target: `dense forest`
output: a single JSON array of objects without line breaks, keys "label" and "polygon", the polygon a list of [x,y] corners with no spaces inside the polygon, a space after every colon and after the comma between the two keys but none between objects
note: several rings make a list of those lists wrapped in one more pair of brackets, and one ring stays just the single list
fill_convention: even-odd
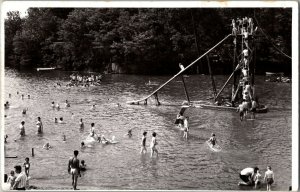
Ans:
[{"label": "dense forest", "polygon": [[[257,63],[257,73],[268,71],[291,73],[291,47],[292,9],[288,8],[174,8],[50,8],[29,8],[27,16],[21,19],[19,12],[8,12],[5,21],[5,67],[20,69],[33,69],[39,67],[57,67],[63,70],[96,71],[102,72],[114,70],[120,73],[151,74],[172,74],[179,70],[178,63],[182,63],[185,67],[221,40],[232,32],[231,20],[240,17],[251,17],[258,28],[256,63]],[[232,72],[233,45],[232,38],[229,38],[206,57],[200,60],[195,66],[190,69],[188,73],[208,73],[207,61],[211,61],[214,75]]]}]

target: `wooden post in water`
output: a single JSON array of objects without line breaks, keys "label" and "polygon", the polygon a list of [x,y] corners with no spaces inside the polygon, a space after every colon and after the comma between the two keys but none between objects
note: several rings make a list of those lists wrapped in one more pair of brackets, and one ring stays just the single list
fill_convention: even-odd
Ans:
[{"label": "wooden post in water", "polygon": [[182,80],[184,87],[185,94],[189,104],[190,104],[190,101],[188,93],[186,87],[183,75],[181,75]]},{"label": "wooden post in water", "polygon": [[34,155],[34,148],[32,148],[32,158]]},{"label": "wooden post in water", "polygon": [[217,91],[216,90],[215,82],[213,77],[211,68],[210,63],[210,61],[208,55],[206,55],[207,60],[208,64],[208,68],[212,84],[214,96],[214,100],[216,100]]}]

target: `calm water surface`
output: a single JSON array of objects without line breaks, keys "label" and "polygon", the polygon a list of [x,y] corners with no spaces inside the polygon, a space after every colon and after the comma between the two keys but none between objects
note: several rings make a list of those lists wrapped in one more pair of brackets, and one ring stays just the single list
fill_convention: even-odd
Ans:
[{"label": "calm water surface", "polygon": [[[160,84],[166,81],[170,77],[161,76],[111,75],[105,76],[102,85],[93,87],[55,88],[55,82],[68,83],[70,72],[17,72],[6,69],[5,80],[5,99],[11,103],[12,107],[5,111],[5,133],[9,135],[8,142],[5,146],[5,152],[7,156],[18,155],[16,159],[5,159],[5,172],[7,173],[17,164],[23,165],[25,157],[29,156],[31,164],[30,174],[32,178],[29,183],[43,189],[71,189],[71,178],[67,171],[68,160],[73,154],[73,150],[79,149],[79,160],[84,159],[89,169],[79,178],[78,189],[191,189],[214,190],[236,190],[252,188],[240,188],[237,184],[239,180],[239,173],[243,168],[251,166],[258,166],[263,176],[267,165],[271,165],[275,173],[276,181],[272,190],[287,190],[291,183],[291,85],[265,82],[263,77],[258,77],[256,90],[260,98],[260,102],[269,106],[270,110],[267,114],[258,114],[256,120],[240,122],[237,113],[233,112],[191,108],[184,113],[190,117],[190,131],[189,140],[185,141],[182,137],[182,132],[177,129],[173,123],[185,96],[180,78],[172,82],[161,91],[158,96],[163,105],[155,107],[153,99],[147,106],[126,105],[126,101],[141,98],[154,90],[155,86],[145,86],[149,79]],[[186,79],[191,100],[205,100],[212,95],[209,76],[194,75]],[[113,136],[120,142],[114,145],[96,144],[93,148],[80,149],[80,142],[87,137],[92,121],[96,124],[97,132],[109,138]],[[147,145],[149,145],[152,131],[157,132],[159,158],[150,158],[149,148],[146,155],[139,155],[142,132],[148,130]],[[205,143],[212,132],[216,133],[219,143],[222,147],[222,151],[218,153],[211,152]],[[14,142],[13,138],[18,134],[21,120],[25,120],[26,137],[22,140]],[[44,132],[43,136],[36,135],[36,119],[39,115],[42,119],[44,126]],[[216,76],[216,81],[219,89],[228,76]],[[51,109],[51,101],[60,102],[61,111]],[[63,117],[66,124],[54,124],[54,117]],[[79,121],[82,117],[86,127],[83,131],[79,131]],[[43,150],[42,146],[48,141],[54,147],[49,150]],[[130,139],[124,135],[128,129],[133,129],[133,135]],[[63,103],[66,99],[71,103],[71,108],[65,108]],[[28,107],[28,112],[24,117],[21,113],[22,109]],[[31,158],[31,148],[35,148],[35,156]],[[67,141],[63,143],[62,138],[64,132],[67,137]],[[92,104],[96,104],[96,110],[91,110]],[[24,94],[26,99],[22,100],[20,94]],[[12,93],[12,98],[8,98],[8,93]],[[31,99],[27,99],[27,94],[31,94]],[[117,103],[121,103],[121,107],[117,107]]]}]

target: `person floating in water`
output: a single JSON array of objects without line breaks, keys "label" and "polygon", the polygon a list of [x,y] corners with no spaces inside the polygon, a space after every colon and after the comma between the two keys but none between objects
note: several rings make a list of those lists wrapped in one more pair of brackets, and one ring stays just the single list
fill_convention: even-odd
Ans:
[{"label": "person floating in water", "polygon": [[153,132],[152,135],[152,139],[150,145],[151,153],[150,157],[152,157],[155,152],[158,158],[158,150],[156,148],[157,143],[158,144],[156,140],[156,132]]},{"label": "person floating in water", "polygon": [[271,186],[274,182],[275,178],[274,180],[274,174],[271,168],[271,166],[267,166],[267,171],[265,173],[264,180],[267,184],[267,191],[271,191]]},{"label": "person floating in water", "polygon": [[60,117],[58,123],[62,124],[63,122],[63,117]]},{"label": "person floating in water", "polygon": [[80,169],[82,171],[86,171],[86,165],[84,160],[81,160]]},{"label": "person floating in water", "polygon": [[130,138],[132,135],[132,129],[129,129],[127,134]]},{"label": "person floating in water", "polygon": [[67,99],[65,102],[65,106],[68,107],[70,107],[70,105]]},{"label": "person floating in water", "polygon": [[49,143],[48,141],[43,147],[44,149],[49,150],[51,148],[52,148]]},{"label": "person floating in water", "polygon": [[25,163],[23,165],[25,168],[25,173],[27,177],[29,176],[29,172],[30,166],[29,159],[27,156],[25,159]]},{"label": "person floating in water", "polygon": [[146,137],[147,133],[145,130],[143,133],[141,145],[141,149],[140,153],[142,154],[143,152],[146,153],[147,152],[146,145]]},{"label": "person floating in water", "polygon": [[27,109],[23,109],[22,111],[22,115],[26,115]]},{"label": "person floating in water", "polygon": [[77,190],[77,184],[78,176],[82,177],[81,176],[80,171],[80,162],[77,156],[78,156],[79,153],[76,149],[74,152],[74,157],[69,159],[68,166],[68,173],[72,175],[72,185],[74,190]]},{"label": "person floating in water", "polygon": [[212,147],[213,145],[214,147],[217,142],[217,140],[214,133],[212,133],[210,139],[208,140],[210,144],[211,142]]},{"label": "person floating in water", "polygon": [[38,116],[36,125],[37,127],[37,132],[38,134],[42,134],[43,132],[43,126],[40,116],[39,118]]}]

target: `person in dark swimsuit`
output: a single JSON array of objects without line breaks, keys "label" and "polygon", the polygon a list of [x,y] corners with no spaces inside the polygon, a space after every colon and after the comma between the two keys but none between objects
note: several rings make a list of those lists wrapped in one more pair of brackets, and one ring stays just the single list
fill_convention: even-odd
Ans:
[{"label": "person in dark swimsuit", "polygon": [[68,163],[68,173],[71,174],[72,174],[72,185],[74,190],[76,190],[77,184],[77,180],[79,175],[81,178],[80,169],[80,162],[78,158],[77,157],[79,153],[76,149],[74,152],[74,157],[70,158],[69,162]]}]

